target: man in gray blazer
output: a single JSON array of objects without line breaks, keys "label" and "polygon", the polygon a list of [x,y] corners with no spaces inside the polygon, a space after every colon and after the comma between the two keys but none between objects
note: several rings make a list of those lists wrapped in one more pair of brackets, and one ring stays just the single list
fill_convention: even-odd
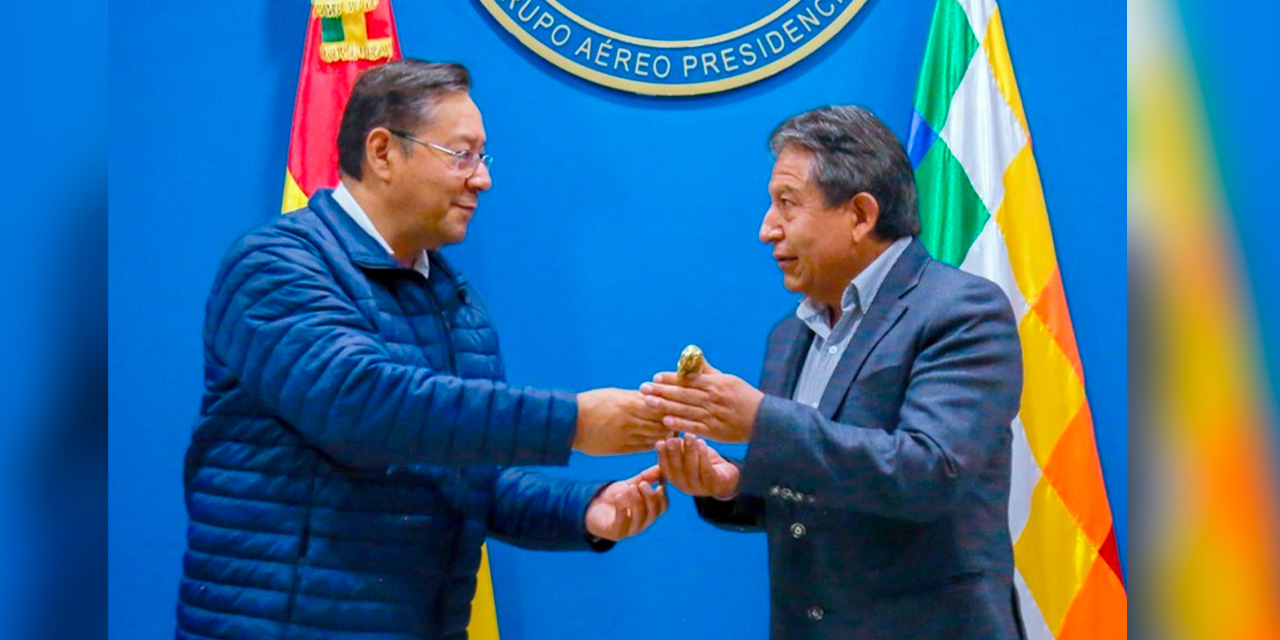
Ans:
[{"label": "man in gray blazer", "polygon": [[[798,309],[777,324],[769,337],[760,389],[709,366],[686,379],[665,372],[641,387],[648,403],[666,412],[665,425],[686,435],[657,443],[661,470],[676,487],[695,497],[700,516],[722,528],[767,533],[771,589],[771,638],[1004,640],[1024,637],[1013,581],[1013,557],[1007,517],[1011,472],[1011,422],[1018,410],[1023,376],[1019,338],[1009,300],[995,284],[933,260],[918,239],[920,225],[912,167],[899,141],[874,115],[858,107],[825,107],[786,120],[771,134],[770,146],[777,159],[769,182],[770,203],[759,237],[771,246],[787,289],[805,295]],[[720,442],[750,444],[744,461],[727,461],[697,436]]]}]

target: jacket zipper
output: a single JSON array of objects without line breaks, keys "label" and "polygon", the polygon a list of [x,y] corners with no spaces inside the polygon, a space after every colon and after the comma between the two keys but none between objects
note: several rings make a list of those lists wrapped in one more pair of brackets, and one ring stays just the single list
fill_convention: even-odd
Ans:
[{"label": "jacket zipper", "polygon": [[301,580],[301,573],[307,564],[307,556],[309,548],[312,513],[315,499],[317,472],[316,465],[313,461],[309,494],[303,520],[297,560],[294,565],[292,583],[287,604],[285,623],[281,628],[280,636],[282,640],[287,637],[294,623],[294,611]]},{"label": "jacket zipper", "polygon": [[432,314],[442,334],[444,347],[448,365],[448,375],[457,375],[454,351],[452,345],[452,338],[451,334],[452,324],[446,317],[447,310],[443,308],[430,283],[426,282],[426,291],[436,312]]}]

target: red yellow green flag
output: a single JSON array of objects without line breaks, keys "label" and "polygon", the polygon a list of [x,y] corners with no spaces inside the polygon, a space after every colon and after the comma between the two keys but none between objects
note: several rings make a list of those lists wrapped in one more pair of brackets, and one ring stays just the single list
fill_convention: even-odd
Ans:
[{"label": "red yellow green flag", "polygon": [[357,75],[365,69],[400,57],[400,50],[390,0],[313,0],[297,91],[290,141],[282,211],[287,212],[303,207],[316,189],[335,186],[338,181],[338,171],[336,139],[342,113]]},{"label": "red yellow green flag", "polygon": [[[335,186],[338,182],[338,169],[336,140],[342,113],[356,78],[362,70],[402,57],[390,0],[313,0],[296,97],[282,207],[282,213],[303,208],[316,189]],[[498,640],[499,636],[487,551],[482,548],[482,559],[468,633],[473,640]]]}]

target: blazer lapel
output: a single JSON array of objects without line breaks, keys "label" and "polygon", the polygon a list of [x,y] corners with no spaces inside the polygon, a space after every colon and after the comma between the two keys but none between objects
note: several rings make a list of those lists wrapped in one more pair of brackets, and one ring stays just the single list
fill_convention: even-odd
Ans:
[{"label": "blazer lapel", "polygon": [[790,348],[786,359],[785,376],[780,391],[780,397],[789,399],[793,397],[800,373],[806,356],[815,335],[800,323],[796,323],[801,325],[796,335],[790,342]]},{"label": "blazer lapel", "polygon": [[766,369],[761,381],[761,391],[767,394],[788,399],[792,397],[804,359],[814,336],[802,322],[795,318],[789,318],[785,323],[769,347],[770,351],[781,356],[780,358],[766,357]]},{"label": "blazer lapel", "polygon": [[917,284],[924,268],[931,259],[919,240],[915,238],[902,254],[887,275],[866,314],[861,321],[833,374],[818,407],[820,413],[829,419],[833,419],[866,360],[875,346],[885,337],[907,310],[909,305],[905,297]]}]

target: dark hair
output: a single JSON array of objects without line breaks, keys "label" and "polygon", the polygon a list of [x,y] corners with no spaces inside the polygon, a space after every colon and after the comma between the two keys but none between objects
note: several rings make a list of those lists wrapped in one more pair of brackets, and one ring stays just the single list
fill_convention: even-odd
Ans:
[{"label": "dark hair", "polygon": [[786,119],[771,133],[769,140],[770,149],[776,156],[789,147],[799,147],[815,154],[813,178],[823,195],[826,206],[831,207],[846,202],[860,192],[870,193],[879,203],[880,213],[874,232],[883,239],[919,235],[920,225],[915,180],[910,160],[898,138],[870,111],[856,106],[827,106]]},{"label": "dark hair", "polygon": [[[402,59],[367,69],[358,76],[343,113],[337,140],[339,166],[342,172],[358,180],[362,179],[362,167],[365,157],[365,141],[370,131],[379,126],[396,131],[414,132],[430,122],[431,112],[440,99],[448,94],[469,92],[471,78],[463,66],[453,63],[434,63],[413,59]],[[409,142],[401,140],[402,147],[408,152]]]}]

